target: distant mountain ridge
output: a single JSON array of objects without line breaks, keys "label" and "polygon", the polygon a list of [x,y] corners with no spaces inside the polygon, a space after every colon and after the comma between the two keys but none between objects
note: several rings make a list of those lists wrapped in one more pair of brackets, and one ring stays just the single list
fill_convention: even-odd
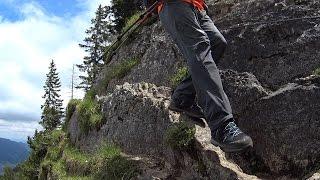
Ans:
[{"label": "distant mountain ridge", "polygon": [[2,172],[2,170],[5,165],[15,165],[21,162],[22,161],[26,160],[29,154],[29,149],[27,144],[25,143],[18,142],[12,141],[8,139],[0,138],[0,175]]}]

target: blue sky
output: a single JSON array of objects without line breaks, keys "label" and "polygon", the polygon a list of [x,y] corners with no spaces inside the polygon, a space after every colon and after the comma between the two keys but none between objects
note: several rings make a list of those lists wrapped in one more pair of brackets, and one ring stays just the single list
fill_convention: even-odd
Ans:
[{"label": "blue sky", "polygon": [[[85,31],[90,25],[90,19],[94,17],[94,13],[99,4],[107,5],[109,0],[63,0],[59,1],[55,0],[1,0],[0,5],[0,137],[6,138],[18,141],[25,141],[27,136],[32,135],[35,129],[41,128],[38,123],[40,119],[41,111],[40,107],[43,102],[42,98],[43,92],[43,87],[50,60],[55,59],[62,84],[62,90],[61,94],[66,103],[70,97],[70,83],[72,65],[81,63],[85,53],[78,45],[85,37]],[[77,91],[76,96],[81,97],[83,92]]]},{"label": "blue sky", "polygon": [[[74,16],[78,13],[85,10],[86,7],[82,6],[81,5],[78,0],[59,0],[61,1],[53,0],[36,0],[38,1],[34,1],[43,12],[49,15],[53,15],[63,17],[69,17]],[[11,0],[2,0],[0,3],[0,11],[3,17],[4,17],[11,21],[18,21],[23,19],[24,18],[20,10],[21,5],[32,2],[29,0],[21,0],[17,1]]]}]

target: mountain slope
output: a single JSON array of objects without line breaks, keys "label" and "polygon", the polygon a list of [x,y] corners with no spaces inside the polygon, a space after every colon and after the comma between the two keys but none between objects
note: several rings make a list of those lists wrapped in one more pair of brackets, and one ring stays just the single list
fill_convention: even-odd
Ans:
[{"label": "mountain slope", "polygon": [[13,141],[7,139],[1,138],[0,139],[0,174],[2,171],[2,169],[4,165],[15,165],[21,162],[22,161],[26,160],[29,154],[29,150],[27,144]]},{"label": "mountain slope", "polygon": [[[44,158],[36,168],[36,174],[47,179],[66,179],[76,176],[81,179],[119,179],[117,178],[101,178],[115,175],[121,179],[129,179],[134,176],[138,179],[305,179],[319,179],[320,145],[319,122],[320,110],[320,76],[310,75],[315,69],[320,72],[320,56],[319,52],[320,42],[320,20],[307,18],[311,16],[320,16],[320,0],[253,0],[249,1],[239,0],[207,0],[211,15],[229,43],[229,47],[220,65],[220,72],[226,93],[230,99],[234,114],[240,127],[254,139],[254,147],[242,153],[226,153],[210,143],[211,137],[210,130],[206,122],[192,119],[168,109],[171,93],[177,81],[182,78],[185,64],[181,54],[159,22],[144,27],[124,44],[105,67],[99,76],[94,87],[89,91],[84,99],[68,105],[67,116],[65,127],[66,133],[60,133],[48,148]],[[231,27],[243,22],[268,22],[263,24]],[[301,18],[294,22],[290,18]]]},{"label": "mountain slope", "polygon": [[[255,143],[252,154],[227,154],[234,161],[248,174],[256,174],[259,169],[254,158],[259,160],[262,170],[273,177],[300,178],[319,169],[320,153],[319,131],[320,85],[320,78],[311,74],[319,70],[320,64],[319,52],[320,44],[320,1],[314,0],[305,1],[281,0],[254,0],[250,1],[236,0],[208,0],[209,10],[214,21],[229,43],[227,50],[224,57],[219,65],[225,90],[230,99],[239,126],[253,138]],[[161,26],[161,22],[143,29],[131,42],[120,48],[97,81],[97,86],[103,85],[105,94],[111,93],[126,82],[132,84],[144,82],[151,83],[160,86],[173,87],[172,80],[184,65],[183,59],[177,48]],[[121,123],[126,122],[126,117],[130,118],[130,109],[137,106],[133,104],[110,117],[111,109],[103,109],[108,126],[103,126],[99,132],[93,131],[91,137],[82,136],[80,146],[84,149],[92,147],[83,142],[91,143],[95,137],[108,137],[130,153],[134,150],[145,148],[138,140],[136,145],[125,138],[118,140],[126,133],[120,131],[126,127],[121,127]],[[134,67],[123,77],[113,79],[105,83],[105,79],[113,68],[123,64],[132,58],[139,59],[139,64]],[[147,128],[153,121],[157,114],[152,115],[149,120],[145,114],[139,114],[137,119],[143,121],[146,125],[136,129]],[[112,124],[120,126],[115,130],[108,130],[111,119],[119,115],[119,122]],[[131,133],[128,137],[141,140],[144,134],[133,138]],[[142,112],[144,107],[140,106],[133,112]],[[160,130],[154,128],[156,136]],[[130,124],[129,129],[137,127]],[[126,150],[126,146],[133,146]],[[118,104],[114,109],[119,109]]]}]

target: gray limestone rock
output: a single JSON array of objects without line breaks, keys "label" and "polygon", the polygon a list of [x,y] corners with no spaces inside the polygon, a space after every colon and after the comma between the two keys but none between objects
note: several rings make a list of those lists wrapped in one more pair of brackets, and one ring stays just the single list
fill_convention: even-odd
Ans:
[{"label": "gray limestone rock", "polygon": [[232,106],[233,112],[236,115],[240,114],[243,111],[261,98],[268,95],[269,91],[262,87],[260,83],[253,74],[245,72],[243,73],[238,73],[235,71],[228,69],[229,70],[224,70],[220,71],[221,77],[223,83],[224,89],[229,98],[230,102]]},{"label": "gray limestone rock", "polygon": [[[226,68],[230,68],[240,72],[252,72],[264,86],[276,89],[298,77],[303,77],[308,75],[320,65],[320,55],[319,51],[320,47],[320,1],[316,0],[299,1],[287,0],[260,0],[242,1],[236,0],[211,2],[209,3],[211,15],[219,29],[221,30],[229,43],[228,49],[225,54],[225,58],[221,62],[221,67]],[[318,16],[318,18],[309,18]]]},{"label": "gray limestone rock", "polygon": [[[116,87],[114,92],[107,96],[98,98],[103,102],[103,113],[107,121],[99,131],[92,131],[85,135],[78,131],[77,116],[76,112],[70,121],[69,128],[70,138],[73,143],[84,150],[90,151],[94,149],[99,142],[106,141],[114,143],[120,146],[125,153],[140,158],[142,163],[144,158],[156,165],[151,166],[143,162],[141,166],[143,171],[140,178],[142,179],[147,177],[156,176],[168,178],[170,177],[178,179],[258,179],[257,177],[246,174],[235,164],[227,160],[223,151],[216,147],[210,144],[210,130],[205,122],[195,122],[183,115],[168,110],[170,89],[166,87],[157,87],[154,85],[146,83],[132,84],[125,83],[124,85]],[[183,121],[196,128],[196,143],[192,152],[184,152],[173,150],[166,144],[164,139],[166,131],[170,125]],[[202,171],[199,170],[199,162],[202,167]]]},{"label": "gray limestone rock", "polygon": [[[69,131],[72,142],[81,148],[89,151],[98,146],[100,141],[107,140],[118,144],[130,155],[140,157],[144,171],[140,178],[151,179],[151,174],[164,179],[174,176],[178,179],[187,179],[191,177],[195,179],[242,179],[257,178],[245,174],[254,174],[258,161],[269,175],[256,176],[277,179],[299,178],[316,170],[320,160],[320,132],[320,93],[319,89],[320,78],[315,76],[309,76],[312,71],[320,66],[320,18],[314,19],[308,17],[320,16],[320,0],[208,0],[210,15],[230,44],[220,65],[223,84],[231,103],[239,125],[254,139],[254,147],[250,155],[235,155],[225,154],[218,148],[213,146],[209,143],[210,135],[208,128],[200,125],[179,114],[168,111],[167,107],[170,100],[171,86],[170,79],[185,63],[181,54],[164,31],[159,21],[154,24],[145,27],[132,39],[122,47],[107,66],[116,65],[130,58],[138,58],[141,62],[129,71],[124,78],[112,80],[103,96],[98,98],[103,104],[102,111],[107,121],[100,130],[90,131],[88,135],[81,134],[78,128],[77,111],[73,116],[70,122]],[[197,128],[197,150],[196,157],[185,152],[174,152],[163,143],[163,137],[167,128],[174,123],[182,120]],[[197,173],[195,165],[200,158],[205,163],[207,172],[205,175]],[[105,71],[97,79],[97,84],[101,84],[104,74],[109,72]],[[299,18],[294,20],[286,19]]]},{"label": "gray limestone rock", "polygon": [[253,138],[256,152],[263,160],[274,174],[291,174],[298,177],[313,170],[319,162],[320,158],[320,136],[319,132],[320,128],[320,89],[319,84],[302,85],[291,83],[267,96],[262,98],[251,105],[250,108],[242,112],[239,121],[240,126]]}]

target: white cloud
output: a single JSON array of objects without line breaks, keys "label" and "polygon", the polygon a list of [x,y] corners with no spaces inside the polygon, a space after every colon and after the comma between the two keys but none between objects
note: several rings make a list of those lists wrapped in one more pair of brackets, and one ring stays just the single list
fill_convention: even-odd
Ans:
[{"label": "white cloud", "polygon": [[[11,22],[0,17],[0,94],[7,93],[10,98],[2,101],[0,100],[0,112],[12,112],[16,111],[22,113],[30,114],[32,113],[40,116],[40,106],[42,103],[43,87],[46,76],[45,75],[48,71],[49,62],[53,59],[55,60],[62,84],[62,97],[67,101],[70,96],[70,86],[72,65],[81,63],[84,53],[83,49],[79,48],[78,43],[81,43],[85,36],[85,31],[90,25],[90,20],[93,16],[99,4],[107,5],[110,1],[102,0],[78,0],[78,2],[85,10],[72,17],[59,17],[47,14],[40,5],[32,1],[21,6],[20,11],[23,15],[22,20]],[[23,119],[7,119],[5,120],[0,120],[0,137],[7,131],[2,128],[4,123],[9,123],[10,128],[13,132],[17,132],[21,136],[25,136],[25,133],[20,133],[25,128],[25,123],[16,123],[17,120],[23,122]],[[32,122],[25,131],[27,133],[33,132],[37,122]],[[84,94],[78,91],[74,93],[78,96],[82,96]]]},{"label": "white cloud", "polygon": [[27,123],[22,121],[16,121],[12,122],[0,119],[0,137],[10,139],[17,141],[24,141],[24,143],[27,139],[27,136],[32,136],[34,133],[35,129],[41,130],[41,126],[36,122]]}]

